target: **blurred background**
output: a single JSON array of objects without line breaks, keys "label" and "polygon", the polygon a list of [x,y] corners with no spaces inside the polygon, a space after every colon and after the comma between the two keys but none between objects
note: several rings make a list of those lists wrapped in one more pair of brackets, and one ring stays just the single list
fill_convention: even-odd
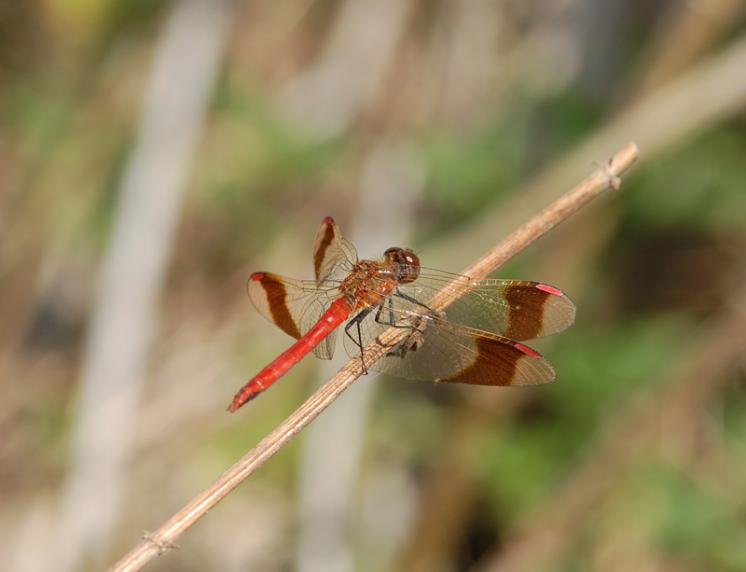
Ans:
[{"label": "blurred background", "polygon": [[632,139],[640,145],[642,157],[618,193],[605,195],[503,268],[498,276],[544,281],[563,289],[578,305],[577,322],[569,331],[537,344],[559,371],[556,384],[528,389],[457,388],[368,376],[361,379],[309,428],[178,540],[180,548],[149,564],[148,570],[375,571],[746,571],[746,288],[746,12],[740,0],[350,0],[41,1],[0,3],[0,565],[6,571],[102,570],[192,498],[297,407],[337,366],[308,357],[269,392],[231,416],[224,409],[236,390],[291,341],[257,314],[244,292],[247,276],[258,269],[310,279],[312,238],[323,217],[332,214],[363,257],[376,257],[389,245],[413,245],[426,265],[457,272]]}]

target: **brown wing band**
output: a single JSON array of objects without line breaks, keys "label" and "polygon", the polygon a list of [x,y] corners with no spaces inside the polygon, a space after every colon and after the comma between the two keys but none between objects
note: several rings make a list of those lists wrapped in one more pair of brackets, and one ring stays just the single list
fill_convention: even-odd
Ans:
[{"label": "brown wing band", "polygon": [[271,274],[265,273],[259,273],[252,276],[252,279],[259,280],[266,293],[267,301],[274,323],[289,335],[297,339],[300,338],[301,334],[288,309],[286,302],[287,294],[285,285]]},{"label": "brown wing band", "polygon": [[506,386],[511,385],[516,375],[517,366],[520,359],[531,359],[524,351],[505,343],[486,337],[479,337],[476,341],[476,360],[458,375],[439,380],[443,382],[463,383],[477,385],[483,385]]},{"label": "brown wing band", "polygon": [[510,306],[509,323],[505,336],[518,340],[529,340],[537,337],[542,330],[544,317],[544,308],[546,301],[551,294],[543,289],[524,286],[513,286],[506,289],[505,296]]},{"label": "brown wing band", "polygon": [[335,232],[333,219],[332,221],[328,216],[324,221],[325,227],[324,235],[318,245],[314,255],[314,263],[315,275],[318,279],[322,263],[326,255],[326,253],[334,237]]}]

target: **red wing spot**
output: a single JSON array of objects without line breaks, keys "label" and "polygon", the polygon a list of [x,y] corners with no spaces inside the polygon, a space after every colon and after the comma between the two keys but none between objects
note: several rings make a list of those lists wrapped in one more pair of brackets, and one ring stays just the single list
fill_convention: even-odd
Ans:
[{"label": "red wing spot", "polygon": [[552,286],[545,284],[540,283],[536,285],[536,288],[545,292],[555,295],[560,296],[564,296],[564,293],[560,290]]},{"label": "red wing spot", "polygon": [[265,277],[265,273],[263,272],[255,272],[250,276],[250,280],[260,281],[264,279]]},{"label": "red wing spot", "polygon": [[522,352],[527,355],[531,356],[532,358],[539,359],[541,358],[541,354],[540,354],[535,350],[523,344],[516,342],[514,345],[514,347]]}]

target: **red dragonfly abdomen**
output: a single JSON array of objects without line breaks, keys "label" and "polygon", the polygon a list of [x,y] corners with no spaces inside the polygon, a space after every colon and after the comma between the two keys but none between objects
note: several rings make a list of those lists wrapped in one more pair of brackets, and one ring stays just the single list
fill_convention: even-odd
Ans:
[{"label": "red dragonfly abdomen", "polygon": [[286,373],[349,317],[352,307],[345,297],[341,297],[333,302],[317,323],[313,326],[287,350],[281,354],[241,388],[234,397],[227,411],[233,412],[265,390]]}]

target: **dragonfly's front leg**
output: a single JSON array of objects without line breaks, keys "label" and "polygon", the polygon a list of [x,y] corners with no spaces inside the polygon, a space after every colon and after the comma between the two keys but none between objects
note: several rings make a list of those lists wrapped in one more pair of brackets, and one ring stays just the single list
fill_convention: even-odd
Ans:
[{"label": "dragonfly's front leg", "polygon": [[[374,319],[378,324],[388,325],[392,327],[399,327],[395,322],[393,311],[393,303],[390,297],[383,303],[378,304],[377,311]],[[386,320],[383,315],[385,309],[389,310],[388,311],[388,319]],[[383,305],[385,304],[387,308]]]},{"label": "dragonfly's front leg", "polygon": [[442,312],[437,312],[431,308],[427,305],[408,295],[397,288],[395,292],[396,296],[416,305],[426,310],[428,315],[442,317],[444,313]]},{"label": "dragonfly's front leg", "polygon": [[[393,306],[393,298],[390,297],[385,300],[385,307],[384,303],[378,304],[378,310],[374,318],[377,323],[395,328],[410,329],[412,328],[411,321],[411,317],[407,317],[403,321],[397,322]],[[384,311],[389,315],[384,317]]]}]

